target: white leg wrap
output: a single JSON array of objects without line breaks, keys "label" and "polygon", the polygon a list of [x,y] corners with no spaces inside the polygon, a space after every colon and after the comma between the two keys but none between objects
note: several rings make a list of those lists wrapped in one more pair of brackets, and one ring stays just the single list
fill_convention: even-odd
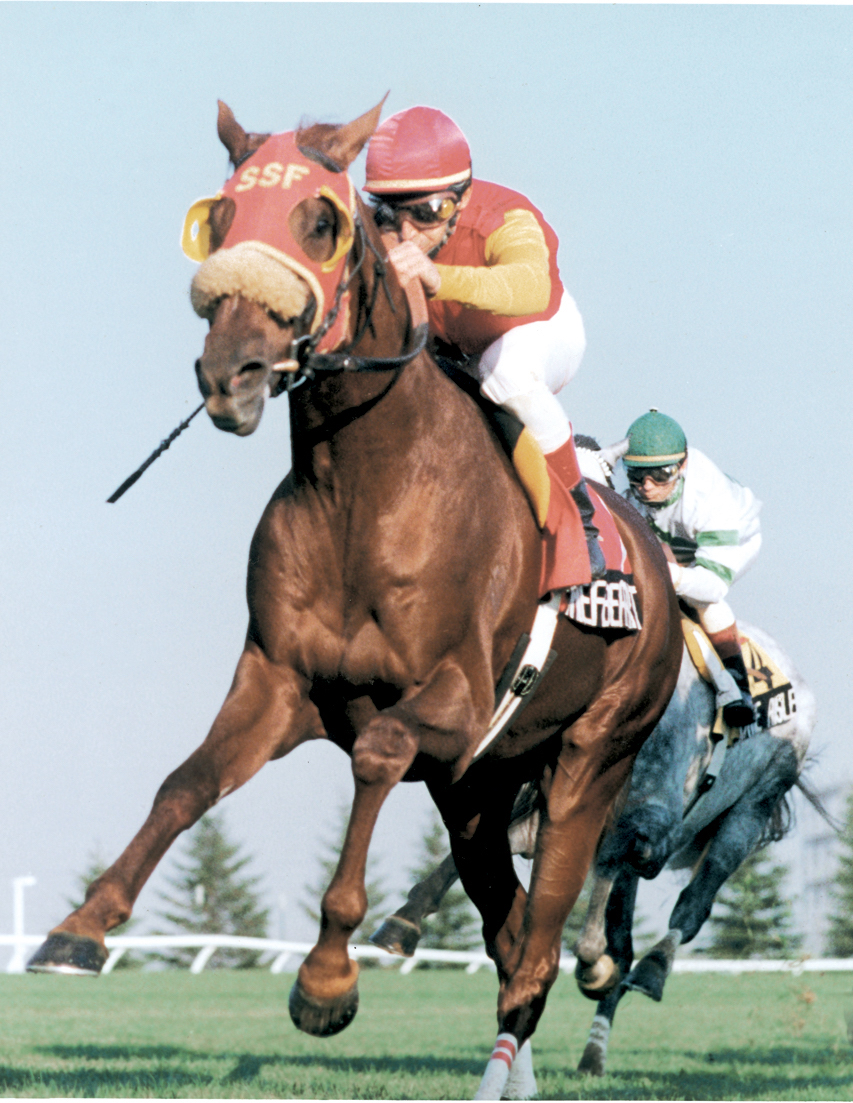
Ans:
[{"label": "white leg wrap", "polygon": [[611,1026],[611,1022],[604,1016],[600,1014],[596,1014],[593,1019],[589,1033],[587,1045],[593,1045],[600,1049],[604,1055],[606,1054]]},{"label": "white leg wrap", "polygon": [[475,1100],[501,1100],[511,1069],[517,1054],[517,1041],[514,1035],[507,1033],[502,1033],[497,1036],[496,1043],[477,1092],[474,1097]]},{"label": "white leg wrap", "polygon": [[533,1068],[531,1043],[529,1038],[522,1045],[512,1066],[502,1097],[507,1100],[529,1100],[538,1094],[536,1081]]}]

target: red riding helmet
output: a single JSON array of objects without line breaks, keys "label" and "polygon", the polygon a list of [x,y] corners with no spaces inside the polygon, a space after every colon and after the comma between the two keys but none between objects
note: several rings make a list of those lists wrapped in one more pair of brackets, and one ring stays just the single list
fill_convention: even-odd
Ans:
[{"label": "red riding helmet", "polygon": [[431,107],[417,106],[392,115],[377,128],[370,141],[367,153],[365,191],[379,195],[440,191],[469,180],[471,176],[471,158],[468,142],[459,127],[444,113]]}]

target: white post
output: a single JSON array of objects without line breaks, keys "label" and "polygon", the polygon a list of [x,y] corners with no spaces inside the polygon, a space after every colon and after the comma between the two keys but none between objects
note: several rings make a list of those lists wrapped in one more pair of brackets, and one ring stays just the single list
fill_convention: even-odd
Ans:
[{"label": "white post", "polygon": [[6,969],[7,974],[19,974],[25,971],[26,948],[23,939],[25,929],[24,906],[24,888],[36,885],[36,878],[30,875],[13,878],[12,882],[13,896],[13,935],[21,941],[16,942],[14,951]]},{"label": "white post", "polygon": [[190,967],[190,973],[196,975],[201,973],[204,969],[207,963],[219,947],[214,943],[203,947],[194,959]]}]

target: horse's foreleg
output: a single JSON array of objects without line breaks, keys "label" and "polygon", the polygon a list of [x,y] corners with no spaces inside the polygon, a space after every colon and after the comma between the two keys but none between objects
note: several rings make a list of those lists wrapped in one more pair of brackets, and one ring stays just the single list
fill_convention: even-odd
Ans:
[{"label": "horse's foreleg", "polygon": [[576,959],[575,975],[580,991],[592,998],[602,998],[613,986],[612,979],[615,975],[613,959],[606,954],[607,940],[605,925],[607,905],[613,885],[613,878],[595,874],[584,924],[574,947]]},{"label": "horse's foreleg", "polygon": [[220,798],[244,784],[269,758],[286,753],[302,739],[318,733],[312,726],[312,706],[305,704],[292,676],[272,666],[259,652],[247,649],[241,658],[232,687],[205,741],[160,787],[144,825],[116,862],[89,886],[84,904],[56,927],[28,964],[29,970],[97,975],[107,958],[104,934],[127,920],[144,884],[175,838],[208,811]]},{"label": "horse's foreleg", "polygon": [[369,941],[393,954],[409,957],[413,956],[422,932],[422,921],[437,911],[445,895],[459,877],[453,857],[450,853],[436,869],[409,891],[406,903],[394,913],[386,918],[376,932],[369,937]]},{"label": "horse's foreleg", "polygon": [[670,920],[670,928],[680,929],[684,944],[692,940],[708,917],[716,894],[726,880],[754,850],[776,807],[796,781],[798,773],[796,753],[791,743],[773,739],[772,755],[764,766],[761,775],[726,813],[714,835],[696,874],[680,895]]},{"label": "horse's foreleg", "polygon": [[403,778],[424,743],[433,744],[437,736],[448,752],[448,764],[457,759],[486,725],[491,700],[478,710],[473,705],[470,682],[454,659],[440,665],[426,684],[412,689],[400,702],[373,717],[355,739],[351,756],[356,792],[338,866],[321,905],[321,928],[318,942],[303,962],[290,996],[290,1014],[297,1027],[319,1037],[339,1032],[353,1019],[358,1006],[357,965],[348,958],[347,939],[363,919],[367,909],[365,878],[369,844],[378,814],[390,790]]},{"label": "horse's foreleg", "polygon": [[365,878],[369,844],[379,811],[388,793],[406,773],[417,752],[417,740],[407,725],[386,713],[374,718],[355,742],[352,752],[355,793],[351,814],[337,869],[321,903],[321,929],[318,941],[301,966],[290,996],[289,1010],[294,1024],[303,1031],[318,1036],[328,1036],[345,1028],[356,1014],[358,1003],[358,965],[349,959],[347,945],[349,937],[365,916],[367,905]]},{"label": "horse's foreleg", "polygon": [[642,957],[626,978],[624,984],[625,988],[642,993],[657,1001],[662,999],[664,984],[672,968],[676,952],[683,939],[681,930],[671,926],[666,935]]},{"label": "horse's foreleg", "polygon": [[797,756],[790,743],[776,741],[771,747],[772,753],[760,777],[724,815],[694,876],[679,896],[670,919],[668,934],[638,962],[625,981],[628,986],[657,1000],[662,998],[665,982],[671,970],[677,948],[695,937],[710,914],[717,892],[756,846],[776,806],[795,782],[797,775]]},{"label": "horse's foreleg", "polygon": [[[633,960],[632,930],[638,882],[637,873],[627,867],[622,867],[612,880],[596,877],[586,923],[575,950],[578,959],[575,974],[579,989],[588,999],[601,1000],[619,986],[630,970]],[[602,901],[596,898],[596,891],[600,883],[602,896],[605,889],[609,889],[604,905],[603,923],[599,929],[598,924]],[[592,931],[586,932],[592,918]]]}]

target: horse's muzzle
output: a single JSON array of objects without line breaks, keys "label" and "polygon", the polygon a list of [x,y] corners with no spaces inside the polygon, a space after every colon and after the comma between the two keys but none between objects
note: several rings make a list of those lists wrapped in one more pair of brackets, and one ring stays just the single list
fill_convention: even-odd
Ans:
[{"label": "horse's muzzle", "polygon": [[258,426],[264,409],[266,393],[249,397],[218,395],[210,395],[205,400],[205,409],[215,426],[222,431],[233,433],[238,436],[249,436]]},{"label": "horse's muzzle", "polygon": [[217,428],[241,436],[248,436],[257,428],[264,409],[266,399],[270,393],[270,379],[272,375],[272,365],[263,358],[255,358],[245,361],[235,370],[233,366],[215,362],[209,364],[202,358],[196,362],[196,372],[200,391],[205,401],[206,411]]}]

